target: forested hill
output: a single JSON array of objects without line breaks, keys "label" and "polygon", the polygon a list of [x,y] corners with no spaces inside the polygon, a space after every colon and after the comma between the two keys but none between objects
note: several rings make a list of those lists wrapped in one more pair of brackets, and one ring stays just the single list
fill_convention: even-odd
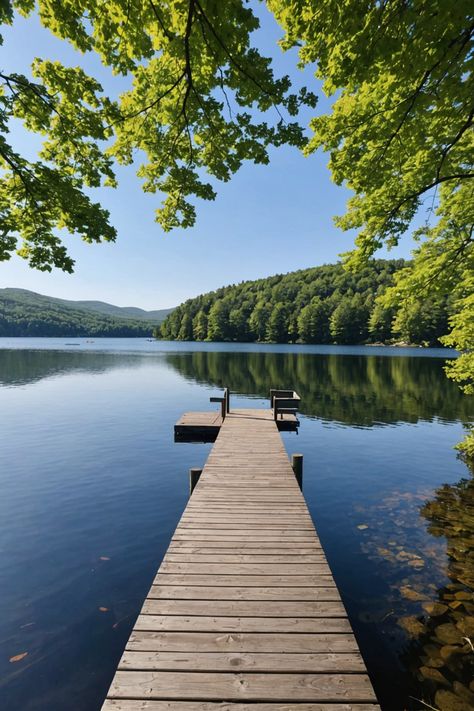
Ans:
[{"label": "forested hill", "polygon": [[[119,318],[99,311],[101,302],[83,302],[93,304],[93,307],[78,307],[75,302],[53,298],[25,290],[13,289],[0,289],[0,336],[98,336],[120,337],[151,336],[158,319],[147,321],[142,318],[133,319],[130,314]],[[119,307],[103,304],[117,310],[121,311]]]},{"label": "forested hill", "polygon": [[372,260],[368,266],[355,274],[346,272],[340,263],[322,266],[228,286],[186,301],[170,314],[155,335],[174,340],[250,341],[354,344],[368,342],[383,342],[404,341],[415,344],[439,345],[437,338],[447,332],[447,305],[445,300],[425,300],[415,306],[405,307],[396,313],[375,303],[376,296],[391,284],[393,273],[407,264],[404,260]]}]

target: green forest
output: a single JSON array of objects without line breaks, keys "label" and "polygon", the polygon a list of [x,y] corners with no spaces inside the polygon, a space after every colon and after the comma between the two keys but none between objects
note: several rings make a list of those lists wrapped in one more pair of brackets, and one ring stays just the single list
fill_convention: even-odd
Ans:
[{"label": "green forest", "polygon": [[404,342],[422,345],[440,345],[439,338],[448,331],[449,298],[437,295],[419,302],[410,301],[398,307],[385,306],[378,299],[393,282],[393,275],[409,264],[403,260],[370,260],[366,266],[355,273],[347,272],[340,263],[307,269],[225,287],[188,300],[175,309],[155,331],[155,335],[164,339],[177,340],[258,342],[339,344],[382,343]]},{"label": "green forest", "polygon": [[28,336],[115,337],[127,337],[150,336],[156,324],[137,319],[111,317],[93,310],[71,306],[65,301],[58,300],[32,292],[16,289],[5,289],[0,291],[0,336]]}]

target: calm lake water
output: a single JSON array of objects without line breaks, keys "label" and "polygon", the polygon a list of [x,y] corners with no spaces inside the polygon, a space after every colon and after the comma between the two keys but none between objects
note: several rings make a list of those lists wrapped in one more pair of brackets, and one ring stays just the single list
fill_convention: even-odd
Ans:
[{"label": "calm lake water", "polygon": [[425,708],[421,700],[444,711],[474,709],[474,653],[469,645],[474,642],[474,481],[452,446],[463,437],[463,424],[473,418],[473,399],[464,396],[443,374],[444,350],[409,349],[156,343],[127,339],[98,339],[94,344],[75,339],[0,339],[0,708],[5,711],[98,711],[136,617],[188,497],[188,468],[204,464],[211,445],[173,443],[173,425],[183,411],[210,409],[209,398],[224,386],[230,387],[234,406],[266,407],[269,387],[293,387],[303,396],[300,433],[283,433],[288,453],[305,453],[304,493],[384,711]]}]

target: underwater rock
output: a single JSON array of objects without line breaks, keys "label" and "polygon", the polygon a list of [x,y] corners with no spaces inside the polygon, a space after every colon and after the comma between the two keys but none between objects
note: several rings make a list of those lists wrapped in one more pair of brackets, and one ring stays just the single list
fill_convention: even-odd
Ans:
[{"label": "underwater rock", "polygon": [[432,617],[439,616],[443,614],[448,610],[447,606],[441,603],[437,602],[424,602],[422,605],[423,609]]},{"label": "underwater rock", "polygon": [[427,597],[423,595],[409,586],[410,585],[405,585],[400,588],[400,592],[403,597],[409,600],[414,601],[425,601]]},{"label": "underwater rock", "polygon": [[431,680],[435,682],[449,687],[450,685],[448,681],[444,676],[438,669],[431,667],[426,666],[422,666],[419,670],[420,675],[426,679]]},{"label": "underwater rock", "polygon": [[459,630],[451,623],[446,623],[438,626],[435,630],[435,635],[444,643],[449,645],[454,644],[462,644],[462,636]]},{"label": "underwater rock", "polygon": [[441,711],[470,711],[471,707],[467,705],[464,699],[447,690],[441,689],[436,692],[435,697],[435,706]]},{"label": "underwater rock", "polygon": [[418,620],[415,616],[408,616],[398,620],[398,624],[412,637],[418,637],[423,634],[427,631],[425,625]]}]

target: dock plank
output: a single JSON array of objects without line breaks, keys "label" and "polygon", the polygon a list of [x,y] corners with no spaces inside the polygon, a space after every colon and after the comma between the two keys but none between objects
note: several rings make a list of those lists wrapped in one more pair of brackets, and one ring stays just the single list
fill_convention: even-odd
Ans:
[{"label": "dock plank", "polygon": [[326,632],[339,633],[352,631],[347,618],[305,618],[239,617],[197,616],[140,614],[135,625],[135,629],[141,631],[189,631],[204,632],[208,631],[223,632],[275,632],[290,633],[294,632],[307,633],[317,633]]},{"label": "dock plank", "polygon": [[136,671],[132,672],[119,670],[116,674],[109,692],[111,698],[187,699],[194,700],[198,699],[222,701],[241,700],[254,701],[271,700],[288,702],[292,700],[309,701],[317,700],[330,702],[350,699],[354,701],[365,702],[375,701],[374,691],[366,674],[286,674],[274,673],[268,674],[239,672],[231,674],[227,673],[163,672]]},{"label": "dock plank", "polygon": [[342,603],[330,601],[318,602],[309,602],[303,601],[289,602],[269,601],[263,606],[260,601],[242,600],[238,601],[216,600],[165,600],[147,599],[142,609],[142,614],[161,615],[184,615],[207,616],[211,613],[216,616],[243,617],[277,617],[281,618],[330,617],[345,617],[345,611]]},{"label": "dock plank", "polygon": [[298,673],[310,672],[314,673],[329,672],[365,672],[364,662],[359,653],[318,653],[295,653],[291,654],[235,652],[230,653],[216,652],[207,653],[197,656],[184,652],[139,652],[125,651],[118,668],[122,670],[184,671],[231,672],[235,671],[272,672],[278,671]]},{"label": "dock plank", "polygon": [[233,410],[222,423],[217,413],[185,413],[178,423],[181,435],[193,427],[219,432],[204,469],[178,525],[134,627],[101,711],[342,711],[379,711],[375,695],[338,591],[303,496],[295,478],[271,410]]},{"label": "dock plank", "polygon": [[212,585],[221,586],[234,586],[257,587],[265,586],[270,587],[279,587],[283,586],[294,587],[308,587],[312,588],[323,587],[333,583],[333,579],[331,574],[323,575],[309,575],[305,574],[293,575],[228,575],[212,575],[194,574],[190,575],[168,574],[162,573],[161,568],[154,580],[155,585],[193,585],[197,586],[201,585],[206,586]]},{"label": "dock plank", "polygon": [[286,601],[322,601],[341,600],[335,585],[321,588],[307,588],[263,587],[253,588],[238,586],[231,587],[213,586],[192,586],[153,585],[148,594],[148,599],[197,600],[201,599],[214,601],[223,600],[261,600],[269,601],[273,600]]},{"label": "dock plank", "polygon": [[[248,704],[217,702],[166,701],[126,699],[107,699],[103,707],[103,711],[249,711]],[[293,702],[289,703],[253,703],[250,711],[378,711],[380,707],[370,704],[348,703],[325,704]]]},{"label": "dock plank", "polygon": [[134,699],[107,699],[103,707],[103,711],[296,711],[377,711],[380,707],[370,704],[339,703],[335,704],[307,704],[292,701],[290,704],[284,703],[257,704],[253,703],[250,707],[246,704],[205,701],[154,701]]},{"label": "dock plank", "polygon": [[358,647],[354,637],[351,633],[297,633],[212,633],[207,631],[202,633],[192,632],[163,632],[141,631],[134,629],[127,644],[127,650],[136,651],[181,651],[193,654],[223,651],[238,652],[251,652],[258,653],[271,652],[284,654],[289,653],[347,653],[358,652]]}]

